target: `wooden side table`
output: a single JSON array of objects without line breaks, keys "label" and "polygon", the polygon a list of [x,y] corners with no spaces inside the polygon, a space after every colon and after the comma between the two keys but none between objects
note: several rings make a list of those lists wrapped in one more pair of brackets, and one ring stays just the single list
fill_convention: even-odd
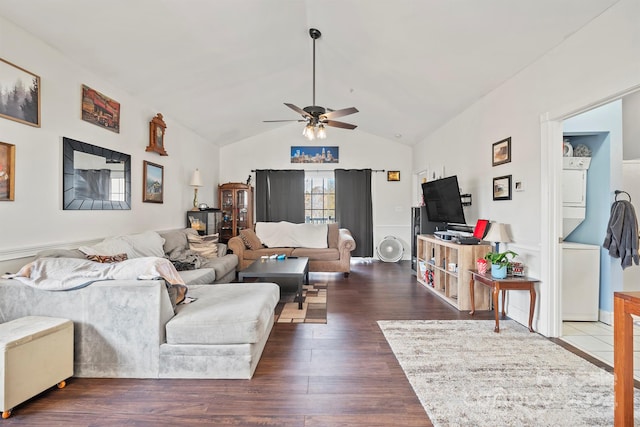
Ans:
[{"label": "wooden side table", "polygon": [[536,299],[535,283],[540,281],[529,277],[510,276],[503,279],[497,279],[492,277],[490,273],[481,274],[476,270],[468,270],[471,276],[470,285],[471,310],[469,314],[471,315],[475,314],[474,294],[474,285],[475,281],[492,288],[493,303],[495,315],[495,325],[494,332],[499,333],[499,319],[498,300],[499,292],[502,291],[502,318],[506,317],[505,304],[505,298],[506,290],[529,290],[530,294],[530,303],[529,322],[528,324],[530,332],[534,332],[532,325]]},{"label": "wooden side table", "polygon": [[614,299],[614,393],[615,397],[614,416],[614,426],[634,426],[634,385],[633,348],[633,320],[631,315],[640,315],[640,292],[614,292]]}]

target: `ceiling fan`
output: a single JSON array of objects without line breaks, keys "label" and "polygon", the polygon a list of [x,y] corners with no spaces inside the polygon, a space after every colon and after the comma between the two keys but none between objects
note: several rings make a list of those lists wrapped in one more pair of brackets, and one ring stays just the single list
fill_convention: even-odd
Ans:
[{"label": "ceiling fan", "polygon": [[346,129],[354,129],[358,126],[356,125],[334,120],[332,119],[356,113],[360,110],[354,107],[351,107],[338,110],[334,110],[316,105],[315,100],[315,41],[322,35],[318,29],[312,28],[309,31],[310,36],[313,40],[313,100],[313,105],[302,108],[290,103],[283,103],[288,107],[302,115],[302,119],[294,120],[266,120],[263,122],[283,122],[294,121],[307,123],[303,131],[303,135],[309,140],[326,138],[326,132],[324,126],[336,127]]}]

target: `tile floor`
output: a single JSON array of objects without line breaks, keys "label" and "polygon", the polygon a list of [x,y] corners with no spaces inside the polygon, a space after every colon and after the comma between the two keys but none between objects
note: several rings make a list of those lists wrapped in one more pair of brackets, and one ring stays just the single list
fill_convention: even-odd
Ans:
[{"label": "tile floor", "polygon": [[[605,323],[597,322],[577,322],[565,321],[563,324],[563,335],[561,339],[613,367],[613,328]],[[634,374],[635,379],[640,380],[640,328],[634,327],[634,365],[635,369]]]}]

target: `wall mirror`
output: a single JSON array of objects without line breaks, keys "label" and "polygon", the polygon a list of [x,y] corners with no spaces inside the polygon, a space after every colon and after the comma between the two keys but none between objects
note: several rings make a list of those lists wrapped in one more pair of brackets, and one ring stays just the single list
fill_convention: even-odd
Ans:
[{"label": "wall mirror", "polygon": [[63,210],[131,210],[131,159],[130,155],[63,137]]}]

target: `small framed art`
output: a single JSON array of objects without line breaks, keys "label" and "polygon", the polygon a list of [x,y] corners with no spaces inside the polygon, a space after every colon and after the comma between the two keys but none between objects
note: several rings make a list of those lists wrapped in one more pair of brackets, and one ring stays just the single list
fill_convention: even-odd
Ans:
[{"label": "small framed art", "polygon": [[15,145],[0,142],[0,201],[14,201],[14,190],[15,186],[14,182],[15,172],[14,170],[15,166]]},{"label": "small framed art", "polygon": [[164,170],[163,166],[147,161],[143,161],[143,169],[144,173],[143,180],[144,185],[143,192],[143,202],[154,203],[163,203],[163,180]]},{"label": "small framed art", "polygon": [[387,181],[400,181],[400,171],[387,171]]},{"label": "small framed art", "polygon": [[511,195],[512,175],[502,176],[493,178],[493,200],[511,200],[512,196]]},{"label": "small framed art", "polygon": [[164,148],[166,124],[163,119],[163,115],[159,112],[150,122],[150,139],[149,144],[146,148],[146,151],[156,152],[162,156],[166,156],[168,155]]},{"label": "small framed art", "polygon": [[40,77],[20,67],[0,58],[0,97],[0,117],[2,117],[35,127],[40,127]]},{"label": "small framed art", "polygon": [[81,116],[83,120],[119,134],[120,126],[120,103],[85,85],[82,85],[82,109]]},{"label": "small framed art", "polygon": [[492,166],[495,166],[507,163],[511,161],[511,137],[510,137],[497,142],[492,145]]}]

